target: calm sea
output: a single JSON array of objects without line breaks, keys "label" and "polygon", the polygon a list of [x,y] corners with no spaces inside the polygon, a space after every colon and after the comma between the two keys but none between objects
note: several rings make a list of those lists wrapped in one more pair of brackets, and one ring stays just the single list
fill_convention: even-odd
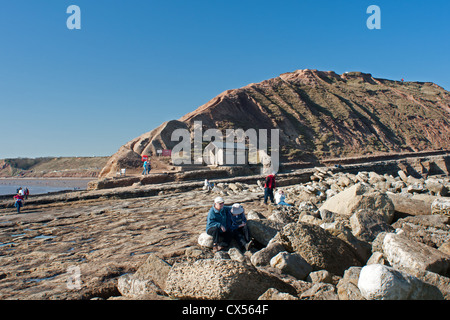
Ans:
[{"label": "calm sea", "polygon": [[21,179],[14,179],[7,178],[3,179],[0,179],[0,195],[11,195],[16,194],[17,189],[20,187],[23,189],[28,188],[30,192],[30,195],[44,194],[50,192],[54,192],[66,190],[86,190],[88,182],[94,179],[88,179],[90,178],[82,179],[75,178],[71,179],[29,179],[25,178]]}]

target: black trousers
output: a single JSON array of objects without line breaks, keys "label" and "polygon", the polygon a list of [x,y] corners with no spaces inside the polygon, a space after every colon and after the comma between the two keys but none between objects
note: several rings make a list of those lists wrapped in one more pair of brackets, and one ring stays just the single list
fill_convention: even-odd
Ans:
[{"label": "black trousers", "polygon": [[244,252],[245,250],[245,246],[250,240],[250,234],[249,230],[247,226],[243,226],[245,227],[241,227],[233,231],[233,237],[237,242],[240,250]]},{"label": "black trousers", "polygon": [[216,227],[212,227],[207,230],[207,234],[211,235],[213,237],[213,241],[216,245],[224,247],[228,247],[232,239],[232,233],[227,230],[226,232],[223,232],[220,228]]},{"label": "black trousers", "polygon": [[270,196],[271,203],[275,203],[274,199],[273,190],[272,188],[265,188],[264,191],[264,203],[267,204],[267,201]]}]

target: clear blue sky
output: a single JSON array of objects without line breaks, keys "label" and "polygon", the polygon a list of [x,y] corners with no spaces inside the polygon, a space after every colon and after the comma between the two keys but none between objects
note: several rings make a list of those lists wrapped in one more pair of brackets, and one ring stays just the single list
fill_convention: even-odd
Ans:
[{"label": "clear blue sky", "polygon": [[[411,81],[432,81],[450,90],[450,44],[450,1],[378,0],[333,1],[285,0],[276,1],[254,0],[113,0],[0,0],[0,158],[54,156],[91,156],[112,155],[121,145],[171,119],[177,119],[200,106],[227,89],[237,88],[299,69],[332,70],[340,74],[346,71],[360,71],[370,73],[375,77]],[[370,30],[366,27],[367,7],[374,4],[381,8],[381,30]],[[69,30],[66,25],[68,5],[77,4],[81,10],[81,30]]]}]

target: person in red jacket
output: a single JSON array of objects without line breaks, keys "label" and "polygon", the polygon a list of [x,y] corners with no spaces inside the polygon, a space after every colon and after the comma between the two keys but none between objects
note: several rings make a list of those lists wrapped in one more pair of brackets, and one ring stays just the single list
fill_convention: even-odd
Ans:
[{"label": "person in red jacket", "polygon": [[269,196],[272,203],[275,203],[274,199],[274,195],[273,192],[276,187],[276,183],[275,178],[276,174],[275,172],[272,174],[267,176],[265,181],[264,188],[264,204],[268,204],[267,203]]},{"label": "person in red jacket", "polygon": [[14,205],[17,209],[17,213],[21,214],[20,213],[20,208],[23,207],[23,203],[24,199],[23,195],[22,195],[19,193],[17,193],[14,197],[15,202]]}]

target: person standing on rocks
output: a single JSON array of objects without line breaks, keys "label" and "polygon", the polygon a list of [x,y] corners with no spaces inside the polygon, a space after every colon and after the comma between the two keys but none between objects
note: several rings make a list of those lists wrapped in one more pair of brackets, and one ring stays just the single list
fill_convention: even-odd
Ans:
[{"label": "person standing on rocks", "polygon": [[15,202],[14,205],[17,209],[17,213],[20,214],[20,210],[23,206],[24,199],[23,195],[22,195],[18,192],[14,197]]},{"label": "person standing on rocks", "polygon": [[218,251],[222,250],[229,246],[232,238],[231,223],[231,214],[230,207],[224,205],[224,201],[222,197],[215,197],[214,204],[210,210],[207,217],[207,221],[206,230],[207,234],[213,237],[213,250]]},{"label": "person standing on rocks", "polygon": [[143,170],[142,175],[146,175],[148,171],[147,167],[148,163],[146,159],[143,164]]},{"label": "person standing on rocks", "polygon": [[147,174],[150,174],[151,168],[151,163],[149,159],[147,162]]},{"label": "person standing on rocks", "polygon": [[273,203],[275,203],[274,198],[274,193],[273,195],[274,190],[276,187],[276,183],[275,178],[276,174],[274,171],[274,173],[267,176],[265,181],[264,188],[264,204],[268,204],[267,203],[269,196],[271,201]]}]

